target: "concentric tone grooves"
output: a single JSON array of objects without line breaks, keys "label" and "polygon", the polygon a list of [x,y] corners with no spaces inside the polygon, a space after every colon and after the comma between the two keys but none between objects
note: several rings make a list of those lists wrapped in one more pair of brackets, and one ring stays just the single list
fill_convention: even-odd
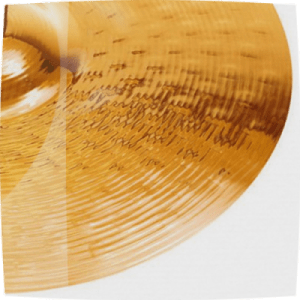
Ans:
[{"label": "concentric tone grooves", "polygon": [[[268,4],[224,2],[172,1],[103,1],[21,5],[10,6],[7,11],[7,23],[4,40],[4,54],[12,60],[12,48],[16,47],[25,62],[23,74],[2,78],[2,103],[0,141],[3,244],[5,287],[7,292],[31,291],[76,284],[114,274],[148,259],[185,240],[215,219],[235,201],[255,179],[269,158],[283,130],[289,107],[291,92],[291,65],[289,51],[284,32],[274,7]],[[37,105],[23,110],[13,105],[21,105],[31,90],[46,91],[37,96]],[[62,27],[67,33],[66,50],[62,51],[57,33]],[[47,68],[39,69],[36,50],[42,58],[38,62]],[[63,12],[68,12],[68,21],[61,21]],[[26,77],[32,85],[23,84]],[[55,90],[50,98],[50,86]]]}]

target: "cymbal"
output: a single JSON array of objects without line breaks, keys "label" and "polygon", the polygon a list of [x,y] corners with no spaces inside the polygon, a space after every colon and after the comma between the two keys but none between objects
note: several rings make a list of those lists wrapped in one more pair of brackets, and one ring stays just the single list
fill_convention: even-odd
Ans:
[{"label": "cymbal", "polygon": [[231,206],[257,177],[272,153],[282,133],[289,109],[292,84],[291,58],[285,34],[274,6],[269,4],[227,2],[157,1],[128,1],[49,3],[7,6],[3,44],[3,66],[2,70],[0,152],[4,274],[6,293],[41,290],[77,284],[111,275],[138,264],[175,246],[201,230]]}]

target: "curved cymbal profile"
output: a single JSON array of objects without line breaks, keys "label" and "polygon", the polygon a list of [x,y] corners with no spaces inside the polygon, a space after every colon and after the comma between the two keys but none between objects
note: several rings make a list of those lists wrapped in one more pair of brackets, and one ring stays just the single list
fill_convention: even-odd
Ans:
[{"label": "curved cymbal profile", "polygon": [[9,6],[6,14],[7,24],[4,32],[0,147],[3,245],[5,287],[7,292],[33,291],[76,284],[104,277],[126,269],[154,256],[188,238],[218,217],[241,195],[257,176],[274,150],[283,129],[288,112],[291,94],[291,64],[288,46],[280,20],[273,5],[252,3],[180,1],[103,1],[19,5]]}]

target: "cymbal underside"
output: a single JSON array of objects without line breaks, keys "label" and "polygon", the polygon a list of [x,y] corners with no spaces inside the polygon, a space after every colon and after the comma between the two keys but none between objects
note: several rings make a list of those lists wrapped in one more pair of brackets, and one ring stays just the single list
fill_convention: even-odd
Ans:
[{"label": "cymbal underside", "polygon": [[291,61],[285,34],[275,8],[270,4],[222,2],[176,1],[102,1],[13,5],[7,7],[3,43],[0,140],[3,255],[6,292],[25,292],[77,284],[114,274],[140,263],[170,248],[194,234],[215,219],[236,201],[257,176],[269,158],[281,134],[287,117],[291,95]]}]

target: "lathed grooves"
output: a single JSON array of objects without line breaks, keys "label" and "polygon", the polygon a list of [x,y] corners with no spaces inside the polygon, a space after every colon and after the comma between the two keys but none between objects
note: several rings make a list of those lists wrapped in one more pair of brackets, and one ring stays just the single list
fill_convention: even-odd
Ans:
[{"label": "lathed grooves", "polygon": [[[23,85],[22,77],[2,77],[1,139],[0,143],[3,244],[5,287],[7,292],[18,292],[44,289],[76,284],[104,277],[126,269],[169,249],[197,232],[224,212],[245,190],[257,176],[269,158],[283,130],[289,107],[291,92],[291,65],[289,51],[284,32],[274,7],[269,4],[222,2],[174,1],[103,1],[27,5],[22,16],[22,6],[8,7],[4,50],[16,46],[26,60],[25,75],[33,82],[32,86]],[[13,115],[7,114],[7,107],[22,101],[22,97],[33,87],[44,87],[55,86],[57,90],[54,96],[41,98],[38,105],[23,111],[16,109]],[[69,11],[68,36],[68,50],[59,56],[59,43],[54,37],[58,28],[65,25],[60,19],[62,11]],[[35,58],[38,50],[43,54],[37,69]],[[62,91],[61,75],[66,75],[67,87]],[[35,30],[39,22],[46,34],[41,35],[39,29]],[[37,19],[30,19],[31,14],[41,13]],[[24,17],[14,24],[13,16]],[[56,16],[54,24],[49,16]],[[66,187],[61,183],[65,175]],[[45,24],[43,15],[48,16]]]}]

